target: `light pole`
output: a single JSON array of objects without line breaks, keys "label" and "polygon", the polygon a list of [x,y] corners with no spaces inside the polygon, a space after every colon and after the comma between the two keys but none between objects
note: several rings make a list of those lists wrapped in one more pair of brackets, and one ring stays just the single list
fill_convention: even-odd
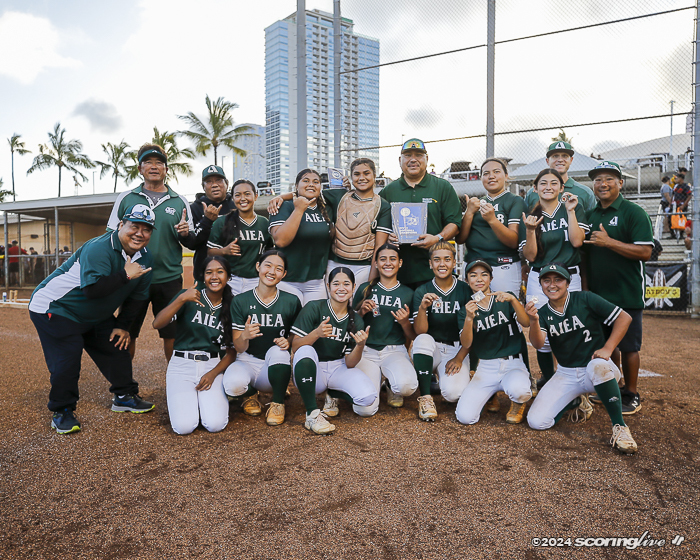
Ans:
[{"label": "light pole", "polygon": [[221,158],[222,160],[222,164],[221,166],[225,173],[225,160],[226,156],[224,155],[223,154]]},{"label": "light pole", "polygon": [[93,196],[95,193],[95,171],[92,172],[93,179],[92,184],[93,182]]},{"label": "light pole", "polygon": [[670,111],[671,115],[670,120],[670,152],[671,162],[673,166],[674,155],[673,154],[673,112],[675,100],[671,100],[670,103]]}]

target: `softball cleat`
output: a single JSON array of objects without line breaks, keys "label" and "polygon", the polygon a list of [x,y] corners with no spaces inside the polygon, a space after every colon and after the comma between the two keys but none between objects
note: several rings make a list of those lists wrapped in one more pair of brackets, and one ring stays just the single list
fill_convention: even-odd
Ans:
[{"label": "softball cleat", "polygon": [[419,408],[418,415],[421,420],[426,421],[434,421],[438,415],[432,395],[424,395],[417,398]]},{"label": "softball cleat", "polygon": [[518,424],[522,422],[526,408],[526,403],[521,403],[511,402],[510,408],[506,416],[506,422],[512,424]]},{"label": "softball cleat", "polygon": [[322,435],[333,433],[337,427],[328,421],[326,415],[318,409],[306,415],[305,428],[317,434]]},{"label": "softball cleat", "polygon": [[285,419],[285,405],[280,403],[270,402],[269,407],[266,414],[266,423],[271,426],[279,425],[283,423]]},{"label": "softball cleat", "polygon": [[337,417],[339,414],[338,399],[330,397],[326,392],[324,406],[322,412],[328,417]]},{"label": "softball cleat", "polygon": [[262,408],[260,403],[258,399],[258,393],[256,392],[255,394],[248,397],[244,398],[241,404],[244,413],[251,416],[259,416],[262,412]]},{"label": "softball cleat", "polygon": [[584,423],[590,418],[593,413],[593,407],[589,400],[588,395],[581,395],[580,398],[581,402],[580,402],[579,406],[571,410],[568,414],[568,420],[573,423]]},{"label": "softball cleat", "polygon": [[635,454],[638,448],[636,443],[632,437],[629,427],[617,424],[613,426],[613,434],[610,442],[611,446],[626,454]]},{"label": "softball cleat", "polygon": [[488,412],[495,413],[499,412],[500,408],[500,402],[499,402],[497,394],[494,394],[492,398],[487,402],[485,406],[485,410]]}]

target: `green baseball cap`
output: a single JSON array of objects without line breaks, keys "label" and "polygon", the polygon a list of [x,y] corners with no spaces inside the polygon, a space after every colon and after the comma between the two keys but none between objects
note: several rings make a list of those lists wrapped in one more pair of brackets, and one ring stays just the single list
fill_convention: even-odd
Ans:
[{"label": "green baseball cap", "polygon": [[413,138],[408,140],[403,143],[401,153],[402,153],[408,150],[415,150],[419,151],[423,153],[428,153],[425,147],[425,143],[421,140],[416,138]]},{"label": "green baseball cap", "polygon": [[157,157],[167,165],[167,157],[162,153],[158,150],[154,149],[144,151],[138,159],[139,164],[148,157],[153,156]]},{"label": "green baseball cap", "polygon": [[155,229],[155,215],[152,209],[148,206],[144,204],[137,204],[127,209],[121,221],[128,221],[136,223],[143,223],[149,225]]},{"label": "green baseball cap", "polygon": [[596,175],[603,171],[607,171],[617,175],[618,179],[622,179],[622,174],[620,166],[616,163],[611,161],[603,160],[591,170],[588,173],[589,178],[594,179]]},{"label": "green baseball cap", "polygon": [[222,177],[226,180],[226,176],[222,167],[215,165],[210,165],[203,169],[202,174],[202,181],[211,176],[218,176]]},{"label": "green baseball cap", "polygon": [[563,141],[558,141],[551,144],[550,145],[546,154],[546,157],[549,158],[552,153],[558,152],[562,152],[567,153],[572,156],[574,155],[574,150],[570,143]]},{"label": "green baseball cap", "polygon": [[484,268],[493,276],[493,271],[491,266],[486,262],[482,260],[474,260],[466,265],[464,271],[465,275],[472,269],[477,266],[481,266]]},{"label": "green baseball cap", "polygon": [[539,275],[539,279],[541,280],[543,276],[549,273],[555,273],[559,275],[568,281],[572,280],[570,274],[566,268],[560,265],[552,263],[545,266],[541,268]]}]

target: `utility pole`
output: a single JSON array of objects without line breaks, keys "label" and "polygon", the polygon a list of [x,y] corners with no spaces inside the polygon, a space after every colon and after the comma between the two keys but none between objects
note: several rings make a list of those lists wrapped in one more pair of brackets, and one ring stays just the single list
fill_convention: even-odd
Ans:
[{"label": "utility pole", "polygon": [[697,230],[700,223],[700,170],[697,159],[700,149],[700,132],[698,128],[700,121],[700,50],[698,46],[698,39],[700,35],[700,0],[697,0],[696,5],[694,48],[694,66],[693,111],[694,115],[693,138],[693,163],[692,170],[693,186],[693,217],[695,232],[692,247],[692,264],[691,268],[692,282],[692,318],[700,319],[700,237]]},{"label": "utility pole", "polygon": [[307,114],[306,91],[306,33],[305,0],[297,0],[296,29],[297,90],[297,165],[299,170],[308,167],[307,138]]},{"label": "utility pole", "polygon": [[341,156],[342,126],[341,109],[342,105],[341,98],[341,66],[343,42],[343,38],[341,20],[340,0],[334,0],[333,24],[334,34],[334,48],[333,52],[334,56],[334,167],[341,168]]},{"label": "utility pole", "polygon": [[487,17],[487,114],[486,137],[486,158],[493,157],[495,148],[494,143],[495,124],[494,113],[495,72],[495,29],[496,7],[496,0],[488,0]]},{"label": "utility pole", "polygon": [[670,154],[672,165],[674,161],[673,146],[673,113],[675,100],[671,100],[670,103],[670,116],[671,114],[670,121]]}]

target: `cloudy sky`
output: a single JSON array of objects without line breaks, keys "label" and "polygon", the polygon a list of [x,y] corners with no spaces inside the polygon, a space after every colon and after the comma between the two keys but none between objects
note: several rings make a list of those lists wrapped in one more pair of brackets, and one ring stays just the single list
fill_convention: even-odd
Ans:
[{"label": "cloudy sky", "polygon": [[[244,1],[240,0],[122,0],[114,3],[83,0],[4,0],[0,9],[0,139],[0,178],[10,187],[10,154],[6,139],[17,131],[34,154],[15,157],[15,178],[19,200],[56,196],[57,170],[53,169],[25,175],[38,148],[58,120],[67,130],[67,137],[81,140],[91,159],[102,159],[101,143],[125,141],[135,148],[151,137],[153,125],[167,131],[183,127],[175,115],[203,111],[205,94],[238,102],[235,121],[264,124],[264,28],[296,10],[295,0]],[[653,18],[497,46],[496,59],[496,129],[501,131],[664,114],[673,98],[676,112],[690,111],[693,10]],[[383,68],[380,73],[380,140],[383,145],[400,143],[402,137],[418,136],[427,141],[481,134],[485,131],[485,52],[484,48]],[[343,15],[354,20],[356,32],[379,38],[382,62],[486,43],[484,0],[382,0],[342,0]],[[613,3],[602,0],[497,0],[497,40],[683,7],[688,0],[622,0]],[[669,134],[670,118],[638,123],[569,129],[577,150],[588,154]],[[496,152],[525,164],[540,156],[554,131],[497,137]],[[484,139],[436,143],[430,146],[430,160],[441,170],[453,160],[480,161],[484,156]],[[380,151],[380,166],[390,177],[398,175],[396,148]],[[186,195],[200,190],[195,175],[174,187]],[[95,173],[96,192],[111,192],[112,180]],[[332,11],[332,0],[307,0],[307,7]],[[64,173],[63,194],[75,194],[73,179]],[[87,171],[89,180],[77,192],[91,194],[93,171]],[[685,117],[674,119],[675,131],[685,132]],[[209,160],[199,159],[194,166],[198,172]]]}]

